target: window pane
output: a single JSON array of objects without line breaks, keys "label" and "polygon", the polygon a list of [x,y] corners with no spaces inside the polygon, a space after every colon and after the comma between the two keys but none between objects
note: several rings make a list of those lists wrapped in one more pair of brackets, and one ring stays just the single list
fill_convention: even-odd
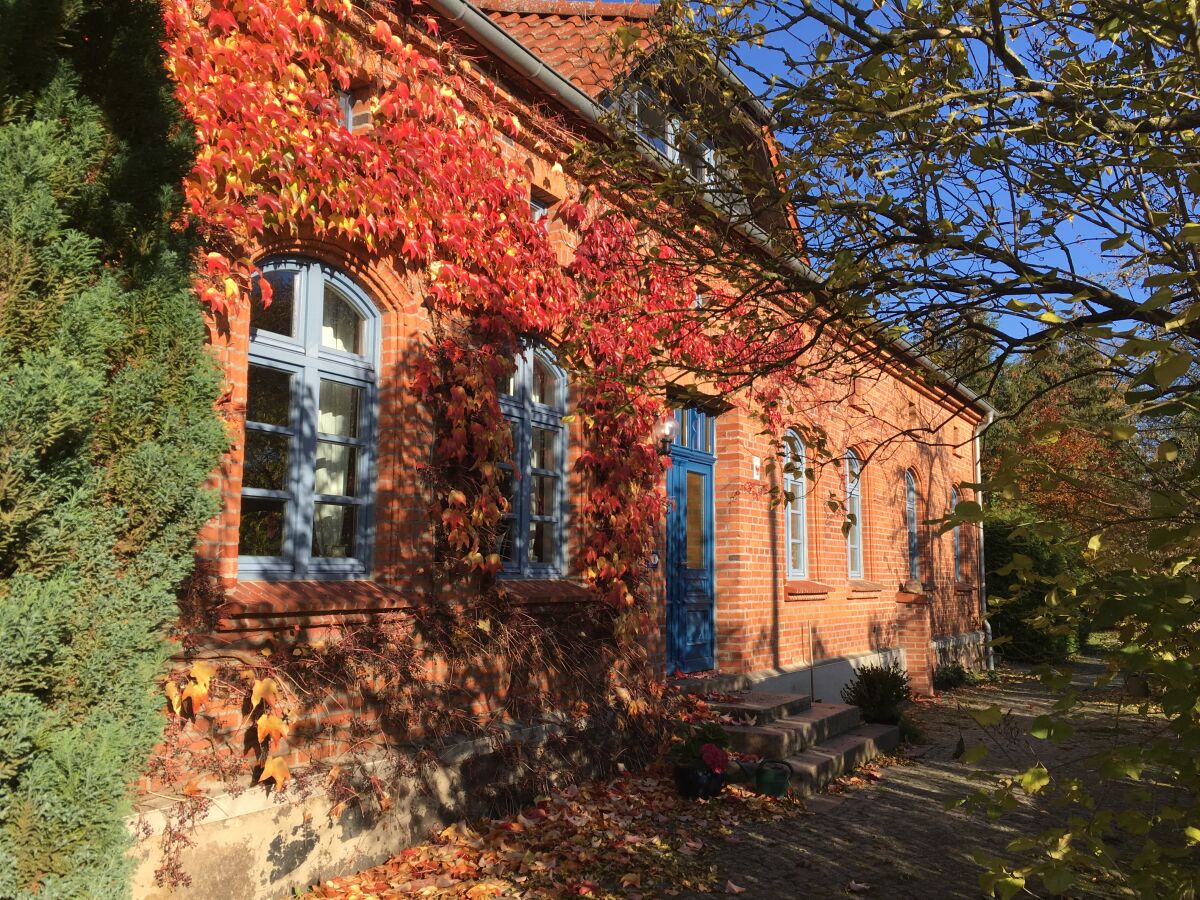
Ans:
[{"label": "window pane", "polygon": [[261,292],[256,284],[252,295],[251,310],[251,329],[258,329],[288,336],[294,336],[295,309],[296,305],[297,271],[277,270],[265,273],[262,277],[270,283],[272,290],[272,298],[270,304],[264,308],[261,297]]},{"label": "window pane", "polygon": [[324,441],[317,441],[314,490],[316,494],[351,496],[357,496],[357,464],[358,448]]},{"label": "window pane", "polygon": [[664,112],[659,109],[653,99],[646,95],[639,95],[637,105],[637,129],[639,133],[658,149],[665,153],[667,149],[667,118]]},{"label": "window pane", "polygon": [[497,480],[497,487],[508,504],[507,509],[510,511],[515,508],[515,482],[512,471],[506,468],[500,470]]},{"label": "window pane", "polygon": [[530,562],[551,564],[556,562],[556,542],[555,538],[556,526],[553,522],[534,522],[530,524],[528,556]]},{"label": "window pane", "polygon": [[531,467],[535,469],[554,469],[557,464],[556,442],[557,434],[555,430],[533,427],[532,435]]},{"label": "window pane", "polygon": [[324,291],[322,328],[321,342],[323,346],[354,354],[361,354],[362,320],[349,301],[330,285],[326,284]]},{"label": "window pane", "polygon": [[553,476],[535,475],[532,477],[531,494],[531,514],[535,516],[556,516],[557,510],[556,498],[558,478]]},{"label": "window pane", "polygon": [[332,558],[353,557],[357,511],[356,506],[322,503],[316,503],[314,509],[312,551],[313,557]]},{"label": "window pane", "polygon": [[361,388],[337,382],[322,379],[320,383],[320,398],[317,431],[324,433],[352,437],[358,437]]},{"label": "window pane", "polygon": [[705,491],[705,476],[701,473],[688,471],[686,482],[686,545],[687,567],[693,569],[706,568],[704,547],[707,530],[707,513]]},{"label": "window pane", "polygon": [[516,390],[516,374],[514,370],[501,379],[497,387],[498,392],[503,396],[515,396]]},{"label": "window pane", "polygon": [[239,554],[246,556],[282,556],[284,551],[285,521],[287,506],[287,500],[277,499],[243,497],[239,530]]},{"label": "window pane", "polygon": [[247,420],[263,424],[288,426],[290,419],[292,375],[287,372],[251,364],[248,371]]},{"label": "window pane", "polygon": [[559,403],[556,393],[557,380],[552,370],[542,359],[535,355],[533,359],[531,398],[534,403],[553,406]]},{"label": "window pane", "polygon": [[270,433],[248,428],[245,433],[243,479],[243,486],[272,490],[286,490],[288,486],[288,470],[290,435]]},{"label": "window pane", "polygon": [[499,531],[497,539],[497,552],[503,561],[511,563],[514,559],[514,550],[513,545],[514,527],[515,523],[512,518],[507,518],[502,520],[499,526]]}]

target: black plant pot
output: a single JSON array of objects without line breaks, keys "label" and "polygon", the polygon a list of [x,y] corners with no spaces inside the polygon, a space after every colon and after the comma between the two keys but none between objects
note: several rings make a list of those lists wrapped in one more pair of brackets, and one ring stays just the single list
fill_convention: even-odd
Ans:
[{"label": "black plant pot", "polygon": [[674,767],[675,782],[680,796],[686,799],[706,799],[718,795],[723,789],[725,782],[724,774],[714,773],[706,769],[699,769],[677,763]]}]

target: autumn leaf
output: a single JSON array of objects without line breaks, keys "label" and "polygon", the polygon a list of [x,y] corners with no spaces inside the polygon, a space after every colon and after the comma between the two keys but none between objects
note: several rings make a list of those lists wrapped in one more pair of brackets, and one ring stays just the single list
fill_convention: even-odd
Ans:
[{"label": "autumn leaf", "polygon": [[210,682],[216,671],[214,666],[203,660],[196,660],[190,665],[189,674],[191,678],[203,691],[206,697],[209,691]]},{"label": "autumn leaf", "polygon": [[208,700],[208,692],[207,687],[194,682],[191,682],[185,686],[181,694],[181,700],[190,700],[191,704],[191,713],[193,716],[198,714]]},{"label": "autumn leaf", "polygon": [[290,776],[290,771],[283,757],[276,756],[267,760],[258,779],[258,783],[262,783],[269,778],[274,780],[275,791],[281,791]]},{"label": "autumn leaf", "polygon": [[270,678],[260,680],[256,680],[253,685],[251,696],[251,708],[257,707],[260,702],[268,706],[274,706],[276,702],[278,694],[278,686],[274,679]]},{"label": "autumn leaf", "polygon": [[178,686],[174,681],[168,680],[165,685],[164,689],[172,710],[175,715],[180,715],[182,708],[182,697]]},{"label": "autumn leaf", "polygon": [[730,880],[727,880],[725,887],[724,892],[728,894],[738,894],[743,893],[748,889],[737,885]]},{"label": "autumn leaf", "polygon": [[260,745],[266,747],[270,739],[274,738],[277,746],[280,740],[287,735],[290,726],[279,717],[274,715],[261,715],[257,721],[257,737]]}]

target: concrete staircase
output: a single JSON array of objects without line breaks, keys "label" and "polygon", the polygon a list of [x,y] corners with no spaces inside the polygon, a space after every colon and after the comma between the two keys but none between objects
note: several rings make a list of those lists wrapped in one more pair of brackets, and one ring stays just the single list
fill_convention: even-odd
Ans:
[{"label": "concrete staircase", "polygon": [[[729,735],[732,749],[757,755],[766,760],[782,760],[791,768],[791,789],[806,795],[818,792],[831,781],[878,756],[892,751],[899,745],[900,735],[897,726],[863,724],[859,708],[842,704],[812,703],[807,695],[771,693],[748,690],[720,695],[720,699],[705,700],[709,707],[744,724],[722,724]],[[692,688],[693,692],[703,694],[700,688]]]}]

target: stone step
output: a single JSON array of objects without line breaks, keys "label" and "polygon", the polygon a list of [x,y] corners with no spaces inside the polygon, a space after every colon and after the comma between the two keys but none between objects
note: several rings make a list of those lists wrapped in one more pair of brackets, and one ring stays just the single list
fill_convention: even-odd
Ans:
[{"label": "stone step", "polygon": [[759,692],[752,691],[736,694],[736,699],[706,700],[707,705],[718,713],[732,716],[740,721],[744,720],[746,724],[765,726],[784,718],[807,710],[811,705],[809,695]]},{"label": "stone step", "polygon": [[767,725],[746,726],[725,725],[733,750],[755,754],[765,759],[782,759],[855,728],[861,723],[861,714],[857,707],[841,704],[813,703],[807,709],[782,717]]},{"label": "stone step", "polygon": [[899,727],[887,725],[864,724],[784,759],[792,771],[791,782],[792,790],[806,796],[816,793],[832,781],[879,755],[893,751],[900,743]]}]

